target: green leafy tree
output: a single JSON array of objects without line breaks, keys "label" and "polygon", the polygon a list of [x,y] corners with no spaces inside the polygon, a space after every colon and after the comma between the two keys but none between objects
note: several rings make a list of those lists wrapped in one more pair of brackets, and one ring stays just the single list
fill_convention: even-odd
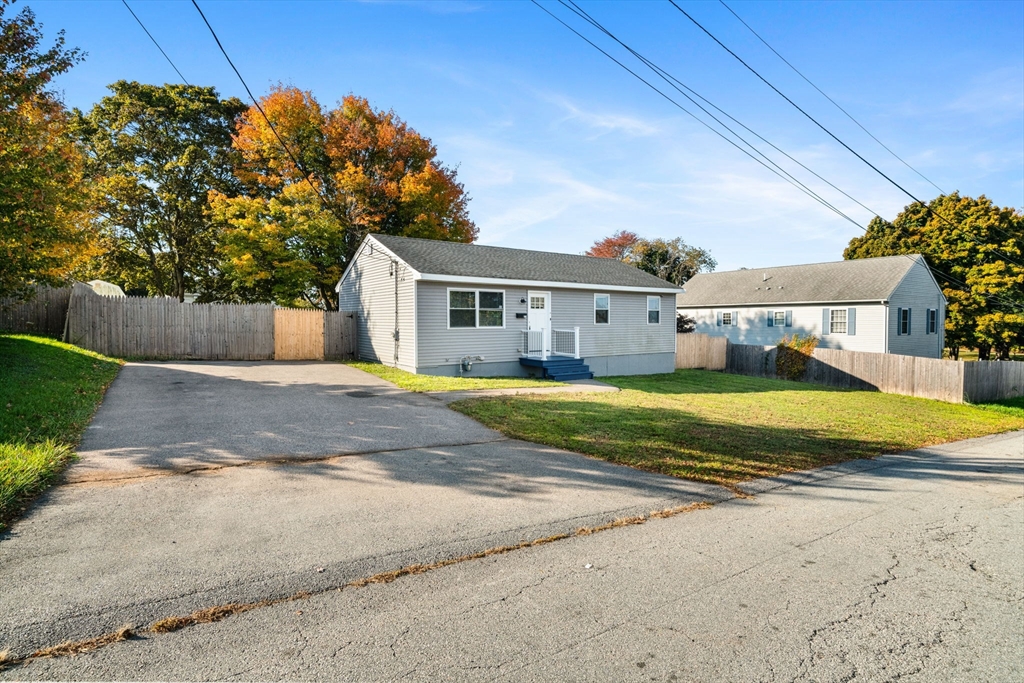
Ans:
[{"label": "green leafy tree", "polygon": [[7,15],[11,2],[0,0],[0,298],[29,296],[34,284],[57,284],[66,279],[75,268],[95,253],[95,241],[90,223],[83,173],[83,156],[70,129],[70,117],[58,96],[50,87],[53,78],[67,71],[84,57],[79,50],[65,48],[64,32],[60,31],[52,46],[44,48],[41,28],[27,6],[11,18]]},{"label": "green leafy tree", "polygon": [[232,157],[232,135],[235,119],[246,107],[236,98],[220,99],[215,88],[172,84],[160,86],[121,81],[108,86],[112,94],[102,99],[88,114],[79,117],[79,130],[88,150],[99,226],[105,253],[100,270],[102,275],[127,289],[184,300],[186,291],[197,291],[206,299],[219,299],[218,235],[209,210],[209,192],[234,194],[238,188]]},{"label": "green leafy tree", "polygon": [[1024,263],[1024,215],[1011,208],[996,207],[987,197],[969,198],[954,193],[940,196],[925,205],[915,203],[908,206],[891,222],[877,217],[871,221],[865,234],[852,240],[843,255],[847,259],[921,253],[931,267],[947,299],[946,343],[952,357],[957,358],[961,348],[977,347],[981,359],[988,359],[993,352],[1000,358],[1008,358],[1013,348],[1024,345],[1024,267],[1017,264]]},{"label": "green leafy tree", "polygon": [[365,99],[347,95],[337,108],[325,112],[311,93],[279,85],[260,101],[273,129],[254,106],[239,119],[234,144],[240,159],[236,172],[245,189],[242,196],[214,195],[214,214],[222,227],[222,268],[236,294],[254,299],[291,304],[298,302],[334,311],[339,306],[334,288],[344,268],[368,232],[472,243],[478,232],[468,215],[468,198],[453,169],[446,168],[436,158],[436,149],[430,140],[416,132],[392,112],[374,110]]}]

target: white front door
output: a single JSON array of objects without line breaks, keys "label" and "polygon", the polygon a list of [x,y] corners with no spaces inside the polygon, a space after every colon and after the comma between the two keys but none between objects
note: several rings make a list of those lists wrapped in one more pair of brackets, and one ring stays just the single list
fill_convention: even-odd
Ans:
[{"label": "white front door", "polygon": [[551,315],[550,306],[551,296],[549,292],[528,291],[528,331],[542,331],[543,340],[542,354],[545,358],[550,354],[551,334]]}]

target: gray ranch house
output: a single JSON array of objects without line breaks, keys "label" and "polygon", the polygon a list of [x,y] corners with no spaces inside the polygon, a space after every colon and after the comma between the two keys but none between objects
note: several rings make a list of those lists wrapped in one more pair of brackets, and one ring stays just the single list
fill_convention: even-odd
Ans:
[{"label": "gray ranch house", "polygon": [[814,335],[820,338],[819,346],[824,348],[941,358],[944,345],[945,298],[922,255],[909,255],[759,269],[700,274],[688,281],[676,299],[677,311],[696,319],[696,332],[725,337],[735,344],[774,345],[785,335]]},{"label": "gray ranch house", "polygon": [[372,234],[365,239],[337,285],[341,309],[358,314],[358,358],[376,361],[414,373],[455,376],[541,376],[558,379],[590,378],[594,376],[663,373],[674,371],[675,331],[675,297],[682,289],[620,261],[593,257]]}]

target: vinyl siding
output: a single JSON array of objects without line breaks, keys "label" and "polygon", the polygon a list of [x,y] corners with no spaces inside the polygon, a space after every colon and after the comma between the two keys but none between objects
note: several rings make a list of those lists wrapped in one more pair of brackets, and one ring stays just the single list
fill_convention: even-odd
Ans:
[{"label": "vinyl siding", "polygon": [[[558,330],[580,326],[581,357],[674,352],[674,295],[662,295],[662,321],[660,325],[647,325],[646,294],[607,292],[601,289],[587,290],[568,290],[552,288],[539,288],[551,292],[551,309],[552,327]],[[418,333],[418,368],[430,368],[457,363],[462,356],[483,356],[486,362],[518,361],[522,344],[522,331],[527,328],[527,319],[516,319],[515,313],[527,313],[527,305],[519,302],[527,296],[528,289],[521,287],[505,287],[505,329],[487,328],[467,328],[447,329],[448,306],[447,295],[448,288],[476,289],[478,287],[447,283],[418,281],[417,286]],[[611,297],[610,324],[594,324],[594,293],[609,293]]]},{"label": "vinyl siding", "polygon": [[[697,322],[695,331],[714,336],[726,336],[733,344],[774,345],[786,335],[799,334],[803,336],[814,335],[820,338],[819,347],[880,353],[885,352],[885,305],[880,303],[839,303],[828,305],[821,304],[796,306],[780,304],[773,307],[732,307],[689,309],[679,309],[680,312],[695,318]],[[823,308],[856,308],[856,334],[834,334],[822,335]],[[792,327],[767,327],[768,310],[783,310],[792,311]],[[738,311],[738,326],[717,326],[717,312]]]},{"label": "vinyl siding", "polygon": [[[889,344],[889,352],[897,354],[933,358],[941,358],[944,341],[945,306],[941,292],[928,271],[927,266],[919,262],[907,274],[897,287],[890,299]],[[898,308],[909,308],[911,312],[911,329],[909,335],[898,335]],[[933,334],[926,334],[927,308],[938,308],[937,332]]]},{"label": "vinyl siding", "polygon": [[[390,271],[392,261],[380,251],[371,255],[368,249],[362,249],[339,291],[339,309],[357,312],[358,328],[358,354],[360,359],[377,361],[394,366],[395,344],[392,334],[395,328],[395,283]],[[407,268],[399,263],[398,300],[399,357],[398,368],[415,373],[415,329],[414,320],[415,282]]]}]

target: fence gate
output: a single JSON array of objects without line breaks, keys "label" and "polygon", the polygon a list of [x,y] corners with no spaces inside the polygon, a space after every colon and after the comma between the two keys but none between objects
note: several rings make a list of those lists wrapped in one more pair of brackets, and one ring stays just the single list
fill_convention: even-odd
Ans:
[{"label": "fence gate", "polygon": [[324,358],[324,313],[319,310],[287,309],[274,309],[274,360],[320,360]]}]

